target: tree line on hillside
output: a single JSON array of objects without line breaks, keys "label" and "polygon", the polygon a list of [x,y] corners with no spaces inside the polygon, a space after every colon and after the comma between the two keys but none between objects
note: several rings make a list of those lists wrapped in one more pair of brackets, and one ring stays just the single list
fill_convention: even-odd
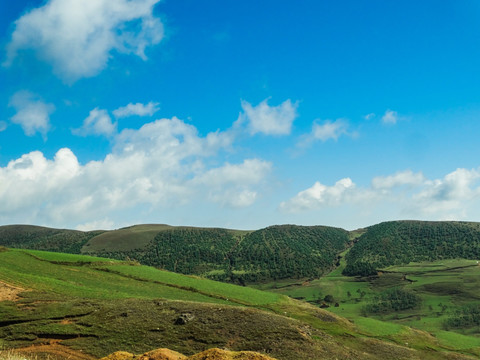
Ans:
[{"label": "tree line on hillside", "polygon": [[469,223],[455,222],[431,222],[409,221],[395,221],[382,223],[368,228],[355,245],[346,256],[347,265],[342,274],[349,276],[367,276],[376,274],[376,270],[392,265],[408,264],[409,262],[428,261],[459,258],[474,259],[480,259],[480,232],[478,228]]},{"label": "tree line on hillside", "polygon": [[317,277],[334,267],[338,254],[348,246],[350,242],[347,231],[341,229],[317,226],[309,227],[285,225],[283,226],[274,226],[245,234],[240,234],[224,229],[178,228],[159,232],[155,238],[146,248],[123,252],[101,252],[96,255],[121,259],[127,258],[137,260],[141,263],[184,274],[196,274],[216,280],[243,284],[248,283],[291,278]]}]

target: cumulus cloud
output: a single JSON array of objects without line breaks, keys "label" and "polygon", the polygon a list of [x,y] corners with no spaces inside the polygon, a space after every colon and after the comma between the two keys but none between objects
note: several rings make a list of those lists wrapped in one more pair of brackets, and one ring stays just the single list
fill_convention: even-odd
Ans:
[{"label": "cumulus cloud", "polygon": [[391,110],[387,110],[383,116],[382,117],[382,121],[384,124],[388,124],[393,125],[397,123],[398,119],[398,113],[395,111]]},{"label": "cumulus cloud", "polygon": [[314,209],[323,206],[336,206],[346,201],[355,188],[355,185],[350,178],[343,178],[335,183],[333,186],[327,186],[317,181],[313,186],[300,192],[293,198],[286,202],[282,202],[279,209],[290,212],[295,212]]},{"label": "cumulus cloud", "polygon": [[133,116],[151,116],[159,110],[159,104],[154,102],[150,102],[145,105],[141,103],[129,103],[126,107],[121,107],[113,111],[114,117],[119,118]]},{"label": "cumulus cloud", "polygon": [[195,180],[196,183],[201,184],[209,188],[209,199],[214,202],[219,203],[222,205],[236,208],[248,206],[254,203],[258,196],[258,192],[250,190],[250,186],[260,184],[271,170],[272,163],[257,159],[248,159],[240,164],[231,164],[227,163],[222,167],[209,170]]},{"label": "cumulus cloud", "polygon": [[249,131],[251,135],[262,133],[266,135],[289,135],[291,132],[292,124],[297,116],[297,111],[298,103],[292,103],[290,99],[277,106],[268,106],[268,98],[256,106],[253,106],[246,101],[242,101],[241,104],[243,111],[236,123],[236,127],[246,122]]},{"label": "cumulus cloud", "polygon": [[3,66],[10,66],[21,52],[25,50],[33,50],[39,59],[50,64],[57,75],[68,82],[73,82],[83,77],[90,77],[98,74],[106,67],[113,50],[127,54],[134,54],[145,60],[145,51],[148,46],[158,44],[163,37],[163,26],[160,20],[153,15],[153,7],[161,0],[50,0],[44,5],[28,12],[16,21],[11,40],[7,46],[7,56]]},{"label": "cumulus cloud", "polygon": [[470,216],[477,216],[480,211],[477,205],[480,194],[480,169],[458,169],[438,179],[428,179],[421,173],[414,173],[408,170],[391,175],[373,178],[370,185],[366,187],[356,186],[350,178],[341,179],[331,186],[325,185],[317,182],[311,187],[300,192],[292,198],[280,204],[280,210],[290,213],[328,209],[333,207],[352,206],[356,207],[363,213],[378,211],[377,216],[379,221],[386,220],[386,210],[392,219],[397,219],[405,217],[435,220],[458,219]]},{"label": "cumulus cloud", "polygon": [[479,187],[480,174],[479,170],[458,169],[446,175],[443,179],[427,180],[425,183],[422,190],[413,196],[413,207],[421,211],[426,214],[435,214],[454,211],[467,210],[466,204],[476,201],[479,197],[480,193],[480,185]]},{"label": "cumulus cloud", "polygon": [[24,132],[28,136],[33,136],[38,132],[45,137],[50,129],[50,115],[55,111],[55,105],[46,103],[37,95],[27,91],[19,91],[10,98],[9,106],[14,108],[16,110],[16,114],[11,119],[12,122],[21,126]]},{"label": "cumulus cloud", "polygon": [[96,108],[91,110],[88,117],[84,120],[82,128],[72,130],[72,133],[79,136],[95,135],[106,136],[110,136],[114,135],[117,131],[117,122],[114,123],[106,110]]},{"label": "cumulus cloud", "polygon": [[[259,159],[245,159],[238,164],[218,162],[219,151],[230,146],[232,139],[228,133],[214,132],[201,137],[195,127],[176,118],[158,120],[144,125],[138,130],[126,129],[112,138],[114,145],[113,151],[102,160],[80,164],[74,153],[68,148],[60,149],[53,159],[48,159],[39,151],[28,153],[0,168],[0,222],[20,221],[63,226],[73,221],[82,229],[90,229],[97,226],[110,228],[114,225],[109,220],[112,214],[139,208],[148,208],[152,211],[160,211],[194,203],[213,203],[229,207],[244,207],[252,205],[257,199],[271,169],[271,164]],[[100,223],[95,219],[108,219]],[[211,165],[212,160],[216,165]]]}]

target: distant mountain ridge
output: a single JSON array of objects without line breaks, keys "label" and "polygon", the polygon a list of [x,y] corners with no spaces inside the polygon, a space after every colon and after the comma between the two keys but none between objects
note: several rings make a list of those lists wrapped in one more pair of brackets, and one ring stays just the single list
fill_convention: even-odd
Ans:
[{"label": "distant mountain ridge", "polygon": [[480,223],[468,222],[450,222],[410,221],[383,222],[355,232],[333,227],[320,226],[276,225],[253,231],[166,225],[160,224],[136,225],[112,231],[81,231],[24,225],[0,226],[0,245],[15,248],[24,248],[100,256],[123,260],[127,259],[179,273],[198,275],[212,279],[243,284],[283,279],[317,278],[334,268],[342,252],[349,250],[345,258],[347,263],[343,274],[353,276],[366,276],[376,274],[377,270],[391,265],[406,264],[412,261],[431,261],[441,259],[462,258],[471,259],[480,258]]}]

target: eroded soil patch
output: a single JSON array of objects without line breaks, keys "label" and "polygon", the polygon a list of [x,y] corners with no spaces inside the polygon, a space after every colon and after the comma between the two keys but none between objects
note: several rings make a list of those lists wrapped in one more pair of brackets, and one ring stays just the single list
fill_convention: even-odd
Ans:
[{"label": "eroded soil patch", "polygon": [[12,285],[8,284],[4,282],[0,281],[0,301],[17,301],[19,298],[18,294],[25,291],[25,289]]}]

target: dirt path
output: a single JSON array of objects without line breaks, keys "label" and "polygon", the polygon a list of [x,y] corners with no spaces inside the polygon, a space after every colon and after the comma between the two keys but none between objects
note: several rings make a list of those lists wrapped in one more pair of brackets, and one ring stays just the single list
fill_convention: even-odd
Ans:
[{"label": "dirt path", "polygon": [[24,291],[25,291],[25,289],[12,285],[8,284],[4,282],[0,281],[0,301],[5,301],[7,300],[12,301],[16,301],[19,299],[18,294]]}]

